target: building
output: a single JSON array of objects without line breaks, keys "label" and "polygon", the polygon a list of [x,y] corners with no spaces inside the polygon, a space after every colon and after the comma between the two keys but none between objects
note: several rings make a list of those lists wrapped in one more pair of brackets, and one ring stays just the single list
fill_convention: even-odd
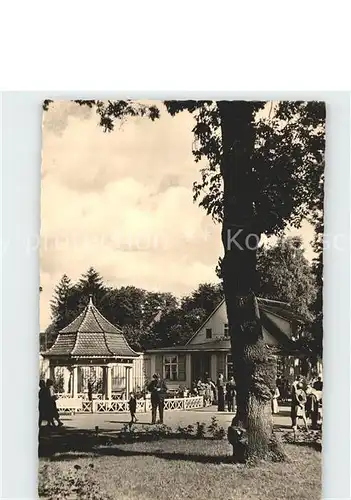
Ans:
[{"label": "building", "polygon": [[120,329],[109,322],[94,306],[91,295],[89,303],[81,314],[65,328],[60,331],[52,347],[41,353],[40,362],[41,376],[55,381],[56,391],[69,395],[73,398],[88,392],[88,383],[92,384],[93,392],[108,400],[112,399],[113,394],[128,397],[130,391],[144,386],[144,368],[143,355],[134,351],[129,345]]},{"label": "building", "polygon": [[[145,369],[146,377],[150,378],[154,372],[160,373],[166,381],[170,390],[177,390],[180,386],[191,387],[192,383],[202,378],[207,374],[215,381],[219,373],[223,373],[226,380],[232,375],[232,364],[227,312],[225,303],[223,299],[201,326],[184,346],[178,346],[148,350],[145,354]],[[268,346],[272,347],[285,354],[278,357],[278,370],[284,377],[293,378],[299,372],[299,360],[295,355],[287,356],[286,354],[295,352],[294,342],[299,326],[303,323],[302,319],[292,312],[288,304],[281,302],[258,298],[258,303],[262,324],[264,340]]]}]

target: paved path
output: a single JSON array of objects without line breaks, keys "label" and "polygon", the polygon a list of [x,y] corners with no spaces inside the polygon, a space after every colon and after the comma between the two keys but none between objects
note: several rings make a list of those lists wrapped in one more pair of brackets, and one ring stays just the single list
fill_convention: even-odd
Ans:
[{"label": "paved path", "polygon": [[[93,430],[97,425],[101,431],[114,431],[119,430],[131,420],[129,414],[120,412],[122,413],[110,413],[78,414],[73,416],[63,415],[62,418],[65,427],[86,430]],[[218,412],[215,406],[198,410],[176,411],[165,411],[164,423],[169,426],[175,429],[179,426],[184,426],[198,422],[210,423],[213,416],[215,416],[220,424],[225,428],[229,426],[234,415],[233,413],[223,412]],[[274,416],[274,423],[276,427],[290,428],[291,424],[289,407],[281,407],[279,414]],[[138,413],[137,416],[138,421],[136,425],[150,424],[151,418],[151,412],[145,413]]]}]

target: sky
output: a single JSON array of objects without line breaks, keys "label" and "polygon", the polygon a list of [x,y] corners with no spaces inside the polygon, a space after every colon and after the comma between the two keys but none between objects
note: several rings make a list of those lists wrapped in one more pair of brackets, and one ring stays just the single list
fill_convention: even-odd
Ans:
[{"label": "sky", "polygon": [[[193,203],[192,185],[195,180],[200,180],[199,165],[194,162],[192,151],[194,121],[190,113],[181,113],[171,118],[161,104],[161,118],[153,122],[144,118],[131,118],[117,126],[112,133],[104,133],[93,110],[65,101],[57,101],[43,114],[41,216],[41,285],[43,290],[40,295],[40,327],[43,331],[50,323],[50,301],[55,287],[65,272],[75,282],[91,265],[102,275],[106,284],[115,286],[132,285],[152,291],[167,291],[179,296],[189,293],[202,282],[218,282],[214,269],[222,252],[219,225],[215,225],[205,211]],[[313,237],[313,227],[304,222],[300,230],[290,230],[287,234],[302,236],[307,257],[312,259],[313,253],[310,243]]]}]

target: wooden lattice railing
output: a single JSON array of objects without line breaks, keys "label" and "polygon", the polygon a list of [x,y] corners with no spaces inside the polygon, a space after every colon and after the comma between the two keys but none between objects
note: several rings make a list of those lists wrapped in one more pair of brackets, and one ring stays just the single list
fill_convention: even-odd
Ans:
[{"label": "wooden lattice railing", "polygon": [[[92,401],[86,400],[81,397],[73,398],[62,395],[61,394],[57,401],[57,406],[60,413],[99,413],[110,412],[114,413],[121,412],[129,412],[129,408],[128,401],[124,399],[114,399],[108,400],[100,399],[96,399]],[[177,398],[165,399],[165,410],[186,410],[202,408],[204,404],[202,396],[195,396],[197,397]],[[137,399],[137,413],[151,411],[151,403],[150,399]]]}]

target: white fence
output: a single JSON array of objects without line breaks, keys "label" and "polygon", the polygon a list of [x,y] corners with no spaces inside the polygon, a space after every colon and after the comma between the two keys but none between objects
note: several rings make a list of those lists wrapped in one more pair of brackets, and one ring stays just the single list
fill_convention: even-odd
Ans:
[{"label": "white fence", "polygon": [[[64,413],[102,413],[109,412],[113,413],[122,412],[129,412],[129,408],[128,401],[123,399],[114,399],[108,400],[96,399],[92,401],[86,400],[80,397],[74,398],[66,397],[61,394],[56,402],[59,412]],[[179,398],[165,399],[164,410],[186,410],[202,408],[204,405],[203,396],[197,396],[195,397]],[[150,399],[138,399],[136,412],[146,412],[151,410],[151,403]]]}]

